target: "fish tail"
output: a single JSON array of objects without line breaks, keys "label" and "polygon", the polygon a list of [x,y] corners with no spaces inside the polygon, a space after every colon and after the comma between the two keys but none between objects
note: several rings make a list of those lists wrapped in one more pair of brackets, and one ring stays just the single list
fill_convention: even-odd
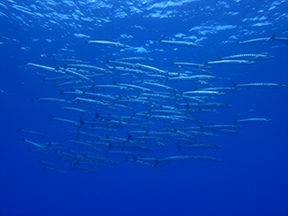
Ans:
[{"label": "fish tail", "polygon": [[79,114],[80,122],[80,126],[84,126],[85,122],[81,116]]},{"label": "fish tail", "polygon": [[57,104],[57,108],[56,112],[58,112],[60,108],[60,106],[61,105]]},{"label": "fish tail", "polygon": [[[57,89],[60,91],[58,95],[59,96],[64,94],[64,91],[61,89]],[[53,86],[54,86],[54,85],[53,84]],[[54,88],[55,90],[55,87]]]},{"label": "fish tail", "polygon": [[50,119],[47,121],[51,121],[55,118],[54,117],[51,113],[50,115]]},{"label": "fish tail", "polygon": [[55,56],[53,56],[53,63],[56,62],[57,62],[57,60]]},{"label": "fish tail", "polygon": [[89,41],[86,37],[85,39],[85,46],[87,46],[89,42]]},{"label": "fish tail", "polygon": [[271,43],[276,40],[276,38],[273,32],[271,30],[270,33],[270,40],[269,38],[268,43]]},{"label": "fish tail", "polygon": [[24,58],[25,62],[24,65],[26,65],[30,62],[29,61],[25,56]]},{"label": "fish tail", "polygon": [[176,143],[177,147],[177,151],[176,154],[177,154],[182,150],[182,146],[180,144]]},{"label": "fish tail", "polygon": [[174,65],[175,61],[174,61],[170,59],[168,60],[172,63],[168,66],[170,66]]}]

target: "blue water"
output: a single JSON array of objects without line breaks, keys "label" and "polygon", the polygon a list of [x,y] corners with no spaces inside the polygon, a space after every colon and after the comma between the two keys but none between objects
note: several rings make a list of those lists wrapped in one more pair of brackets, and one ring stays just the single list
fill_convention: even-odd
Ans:
[{"label": "blue water", "polygon": [[[123,162],[124,156],[108,156],[119,164],[119,166],[96,167],[100,174],[70,169],[71,162],[59,159],[59,155],[31,151],[31,146],[22,140],[26,138],[37,143],[47,142],[47,138],[18,132],[19,128],[43,133],[49,136],[49,141],[65,143],[65,139],[78,139],[67,131],[85,129],[49,120],[50,114],[79,122],[79,114],[73,112],[57,111],[57,103],[30,102],[37,97],[49,97],[73,100],[70,95],[58,96],[59,91],[53,87],[53,82],[42,82],[41,77],[54,77],[49,72],[24,65],[26,59],[31,62],[56,68],[53,56],[59,58],[80,59],[96,66],[106,68],[106,60],[133,56],[154,58],[148,64],[166,71],[175,72],[180,69],[169,65],[174,61],[201,63],[217,60],[217,56],[226,56],[238,54],[270,54],[276,59],[259,61],[252,65],[236,66],[213,66],[210,70],[214,76],[223,77],[221,81],[213,80],[207,82],[213,86],[232,87],[233,83],[242,84],[249,82],[258,83],[276,83],[288,85],[288,45],[277,40],[271,43],[265,43],[237,46],[237,42],[257,38],[270,37],[270,30],[277,37],[288,37],[288,0],[245,1],[241,0],[219,1],[195,1],[191,0],[173,1],[92,1],[78,1],[60,0],[38,1],[0,0],[0,132],[0,215],[7,216],[99,216],[146,216],[150,215],[177,216],[187,215],[256,216],[281,216],[288,215],[288,161],[287,156],[288,132],[288,88],[270,89],[244,89],[217,97],[209,102],[231,104],[230,108],[219,108],[216,113],[196,113],[190,116],[199,119],[202,123],[190,125],[234,124],[234,119],[255,118],[270,118],[271,122],[244,124],[238,135],[221,133],[216,137],[198,137],[201,142],[221,146],[221,149],[181,151],[189,155],[203,155],[219,159],[221,162],[203,161],[199,160],[156,165],[162,170],[155,170],[129,162]],[[152,147],[153,152],[135,152],[141,156],[148,156],[161,158],[176,155],[176,145],[168,140],[169,148]],[[123,49],[89,44],[85,47],[85,38],[89,40],[106,40],[130,45],[130,48]],[[158,38],[165,40],[187,41],[202,44],[202,48],[177,47],[158,43]],[[47,161],[61,167],[68,175],[45,169],[39,160]],[[171,87],[185,91],[194,90],[189,83],[167,83]],[[96,84],[113,84],[111,77],[93,79]],[[156,125],[153,131],[163,131],[164,124],[155,121]],[[117,131],[112,135],[128,138],[123,129]],[[92,121],[94,113],[90,115],[80,114],[86,121]],[[123,82],[129,82],[140,78],[127,77],[121,78]],[[80,104],[79,107],[95,112],[93,107]],[[105,137],[105,132],[94,131],[94,134]],[[117,91],[111,91],[107,94],[117,96]],[[127,111],[122,111],[117,116],[127,115]],[[74,145],[70,144],[67,148],[75,149]],[[143,111],[143,107],[137,107],[136,110]],[[182,146],[188,143],[179,142]],[[99,109],[100,114],[105,112]]]}]

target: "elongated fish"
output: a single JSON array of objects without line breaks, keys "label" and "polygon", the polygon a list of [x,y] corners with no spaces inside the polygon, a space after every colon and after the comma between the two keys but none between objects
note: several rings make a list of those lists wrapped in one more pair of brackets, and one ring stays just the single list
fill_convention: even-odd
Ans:
[{"label": "elongated fish", "polygon": [[257,88],[262,89],[279,88],[287,87],[288,86],[284,84],[274,83],[248,83],[246,84],[234,84],[233,87],[240,88],[246,88],[248,89],[252,88],[259,89]]},{"label": "elongated fish", "polygon": [[92,113],[86,110],[75,107],[61,107],[59,104],[58,107],[57,112],[59,109],[68,110],[75,111],[81,113],[91,114]]},{"label": "elongated fish", "polygon": [[255,61],[241,60],[217,60],[219,61],[214,61],[206,62],[206,65],[248,65],[255,64]]},{"label": "elongated fish", "polygon": [[64,99],[56,98],[35,98],[37,99],[33,99],[32,101],[39,102],[50,102],[65,103],[70,103],[72,102]]},{"label": "elongated fish", "polygon": [[226,93],[216,91],[200,90],[194,90],[196,91],[191,91],[183,92],[184,95],[207,95],[207,96],[214,95],[212,96],[217,95],[223,95]]},{"label": "elongated fish", "polygon": [[49,138],[49,136],[47,135],[36,131],[28,130],[20,128],[19,127],[18,132],[23,132],[27,134],[31,134],[36,135],[43,137]]},{"label": "elongated fish", "polygon": [[238,40],[237,45],[244,44],[249,44],[247,45],[261,43],[263,44],[266,43],[270,43],[274,41],[275,41],[275,37],[273,33],[271,33],[271,37],[257,38],[243,41],[239,41]]},{"label": "elongated fish", "polygon": [[89,78],[84,75],[81,74],[72,70],[66,69],[65,68],[65,72],[71,75],[82,79],[83,80],[90,82],[92,86],[92,89],[95,85],[95,82]]},{"label": "elongated fish", "polygon": [[44,169],[45,169],[56,172],[63,174],[64,174],[68,175],[69,173],[61,169],[56,168],[51,166],[45,165],[44,164]]},{"label": "elongated fish", "polygon": [[219,59],[223,60],[228,59],[232,59],[249,60],[264,60],[275,59],[275,56],[271,56],[266,54],[236,54],[238,55],[234,55],[223,57],[219,57]]},{"label": "elongated fish", "polygon": [[202,64],[187,62],[173,62],[172,60],[172,65],[180,66],[185,67],[185,66],[197,68],[206,68],[208,67],[204,64]]},{"label": "elongated fish", "polygon": [[225,92],[229,92],[240,91],[240,89],[235,87],[211,87],[207,88],[204,88],[199,90],[208,91],[212,91]]},{"label": "elongated fish", "polygon": [[50,121],[54,120],[59,122],[62,123],[66,123],[71,124],[75,126],[82,126],[81,124],[72,120],[68,119],[54,117],[51,113],[50,115],[50,117],[49,121]]},{"label": "elongated fish", "polygon": [[183,41],[179,41],[167,40],[163,40],[159,39],[159,44],[161,43],[165,44],[178,46],[191,47],[195,48],[202,47],[203,47],[202,45],[195,43]]},{"label": "elongated fish", "polygon": [[275,37],[275,41],[279,41],[284,43],[287,44],[288,44],[288,37]]},{"label": "elongated fish", "polygon": [[67,62],[82,63],[88,63],[86,62],[81,60],[75,59],[66,59],[68,58],[59,59],[54,56],[53,57],[53,61],[56,62],[63,62],[67,63]]},{"label": "elongated fish", "polygon": [[47,150],[46,146],[43,146],[43,145],[29,140],[25,138],[24,137],[23,142],[24,142],[31,145],[31,146],[41,149],[45,151]]},{"label": "elongated fish", "polygon": [[141,63],[136,63],[134,67],[136,68],[140,68],[146,70],[158,73],[167,73],[163,70],[149,65],[139,64]]},{"label": "elongated fish", "polygon": [[116,59],[116,61],[120,61],[131,62],[145,62],[154,60],[152,58],[144,57],[126,57],[124,58],[120,58]]},{"label": "elongated fish", "polygon": [[183,81],[187,81],[200,80],[198,79],[203,80],[219,80],[223,78],[219,77],[218,77],[210,75],[194,75],[192,76],[182,76],[170,78],[169,77],[168,81],[177,81],[175,82]]},{"label": "elongated fish", "polygon": [[90,41],[86,39],[86,41],[85,45],[92,44],[102,45],[107,46],[121,48],[129,48],[130,46],[123,44],[115,42],[108,41],[96,40],[90,40]]},{"label": "elongated fish", "polygon": [[52,167],[59,170],[62,170],[60,167],[52,163],[46,161],[40,160],[39,159],[39,163],[44,164],[42,165]]},{"label": "elongated fish", "polygon": [[38,69],[43,69],[43,70],[55,73],[66,74],[66,73],[62,71],[57,68],[55,68],[47,66],[34,63],[29,62],[26,58],[25,60],[25,64],[23,65],[28,66],[32,66]]},{"label": "elongated fish", "polygon": [[65,65],[65,69],[67,67],[71,67],[73,68],[86,70],[96,72],[100,72],[112,74],[111,72],[106,69],[92,65],[82,64],[69,64]]},{"label": "elongated fish", "polygon": [[266,118],[247,118],[245,119],[240,119],[236,120],[235,118],[235,123],[257,123],[264,122],[268,122],[272,121],[272,119]]},{"label": "elongated fish", "polygon": [[197,144],[192,144],[186,145],[184,146],[176,143],[177,147],[177,152],[175,153],[179,153],[182,149],[188,149],[190,151],[193,149],[215,149],[220,148],[222,147],[218,145],[204,144],[203,143]]}]

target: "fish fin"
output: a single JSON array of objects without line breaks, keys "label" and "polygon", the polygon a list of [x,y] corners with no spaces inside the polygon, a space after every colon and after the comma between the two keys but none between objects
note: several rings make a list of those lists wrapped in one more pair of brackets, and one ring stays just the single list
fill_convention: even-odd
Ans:
[{"label": "fish fin", "polygon": [[89,41],[86,37],[85,40],[85,45],[83,46],[87,46],[89,42]]},{"label": "fish fin", "polygon": [[109,146],[107,152],[108,152],[113,148],[113,144],[110,142],[109,141]]},{"label": "fish fin", "polygon": [[29,61],[25,56],[24,58],[25,62],[24,65],[26,65],[30,62]]},{"label": "fish fin", "polygon": [[169,61],[172,63],[168,66],[170,66],[174,65],[175,62],[173,60],[169,59]]},{"label": "fish fin", "polygon": [[267,43],[271,43],[276,40],[276,38],[273,32],[271,30],[270,33],[270,38],[267,42]]},{"label": "fish fin", "polygon": [[67,63],[66,62],[62,63],[64,64],[62,72],[63,71],[67,68]]},{"label": "fish fin", "polygon": [[94,120],[100,117],[100,114],[95,110],[94,109],[95,113],[95,117],[92,119]]},{"label": "fish fin", "polygon": [[51,113],[50,115],[50,119],[47,121],[50,121],[54,119],[54,117]]},{"label": "fish fin", "polygon": [[79,114],[80,122],[80,126],[84,126],[85,122],[81,116]]},{"label": "fish fin", "polygon": [[56,112],[58,112],[60,108],[60,106],[61,105],[57,104],[57,108]]},{"label": "fish fin", "polygon": [[177,150],[176,154],[177,154],[182,150],[182,146],[180,144],[176,143],[175,143],[177,146]]},{"label": "fish fin", "polygon": [[126,133],[128,137],[127,136],[127,141],[125,142],[128,142],[132,137],[132,135],[127,132],[124,133]]},{"label": "fish fin", "polygon": [[[64,94],[64,91],[61,89],[57,89],[60,91],[58,95],[59,96]],[[56,85],[52,85],[54,86]],[[57,87],[53,87],[55,88]]]},{"label": "fish fin", "polygon": [[41,84],[45,82],[46,80],[47,79],[43,76],[39,74],[40,77],[42,81]]}]

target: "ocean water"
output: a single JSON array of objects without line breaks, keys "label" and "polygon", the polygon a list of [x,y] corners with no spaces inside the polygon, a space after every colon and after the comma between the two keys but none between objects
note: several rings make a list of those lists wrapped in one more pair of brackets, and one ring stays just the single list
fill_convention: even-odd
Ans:
[{"label": "ocean water", "polygon": [[[284,216],[288,214],[288,156],[288,115],[288,72],[288,4],[287,0],[246,1],[242,0],[216,1],[206,0],[156,1],[150,0],[110,1],[90,0],[84,1],[58,0],[0,0],[0,216],[180,216],[202,215],[213,216]],[[276,57],[263,61],[253,55],[249,65],[211,65],[220,58],[240,54],[258,54]],[[203,90],[210,87],[229,87],[232,92],[203,98],[189,98],[187,91]],[[145,62],[131,62],[129,66],[119,67],[113,60],[128,57],[146,57],[154,60]],[[206,71],[199,72],[176,66],[176,62],[187,62],[201,64]],[[84,61],[86,65],[101,67],[104,71],[84,69],[75,59]],[[243,123],[234,121],[248,118],[263,118],[269,122],[253,122]],[[200,45],[203,47],[179,46],[174,41],[182,41]],[[249,88],[240,85],[249,83],[267,83],[263,88],[253,86]],[[114,46],[92,44],[96,40],[115,42]],[[241,42],[261,38],[268,38],[257,43],[241,44]],[[183,149],[177,153],[177,145],[184,146],[193,150]],[[158,69],[143,69],[140,64],[152,66]],[[174,81],[179,78],[190,77],[189,81]],[[195,144],[206,144],[206,148],[197,148]],[[275,83],[277,88],[269,88],[269,83]],[[213,76],[212,80],[198,75]],[[119,48],[119,43],[129,46]],[[172,41],[173,45],[164,44]],[[215,129],[215,125],[223,125]]]}]

